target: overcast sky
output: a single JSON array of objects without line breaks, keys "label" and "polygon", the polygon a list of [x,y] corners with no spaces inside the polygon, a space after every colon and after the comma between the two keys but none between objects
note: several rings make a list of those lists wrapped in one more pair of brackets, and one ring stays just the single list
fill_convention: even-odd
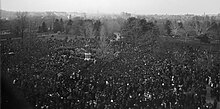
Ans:
[{"label": "overcast sky", "polygon": [[200,15],[205,13],[208,14],[215,14],[220,13],[220,0],[0,0],[1,2],[1,9],[13,11],[56,11],[77,12],[102,13],[112,13],[129,12],[137,14],[188,14],[186,13],[193,14],[198,14]]}]

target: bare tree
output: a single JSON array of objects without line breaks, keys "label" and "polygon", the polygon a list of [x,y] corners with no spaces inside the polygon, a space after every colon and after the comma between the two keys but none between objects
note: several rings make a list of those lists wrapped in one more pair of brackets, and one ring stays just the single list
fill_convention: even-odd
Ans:
[{"label": "bare tree", "polygon": [[93,26],[92,21],[88,20],[89,21],[84,21],[83,25],[84,27],[84,34],[85,38],[89,38],[94,36]]},{"label": "bare tree", "polygon": [[104,52],[105,52],[108,45],[106,39],[107,41],[107,31],[105,26],[103,25],[101,26],[100,35],[100,43],[99,43],[100,45],[100,49]]},{"label": "bare tree", "polygon": [[164,26],[165,29],[168,36],[169,35],[170,37],[172,30],[172,22],[169,20],[167,20]]},{"label": "bare tree", "polygon": [[172,35],[177,36],[186,36],[186,34],[187,36],[186,31],[184,27],[182,22],[180,21],[176,21],[172,24],[171,29],[171,31]]},{"label": "bare tree", "polygon": [[26,12],[18,12],[16,13],[17,19],[16,18],[17,22],[16,28],[17,28],[18,35],[22,37],[22,40],[24,38],[24,34],[25,30],[28,26],[27,15],[29,14]]},{"label": "bare tree", "polygon": [[111,48],[110,44],[108,44],[107,40],[108,38],[107,33],[107,29],[105,25],[102,25],[100,30],[100,34],[99,47],[98,51],[100,55],[100,58],[109,58],[109,60],[112,55],[113,57],[113,52]]},{"label": "bare tree", "polygon": [[209,27],[213,25],[210,25],[210,22],[208,21],[199,21],[197,20],[195,21],[190,22],[190,25],[194,31],[195,31],[198,36],[202,35],[203,34],[207,33],[208,28],[211,28]]}]

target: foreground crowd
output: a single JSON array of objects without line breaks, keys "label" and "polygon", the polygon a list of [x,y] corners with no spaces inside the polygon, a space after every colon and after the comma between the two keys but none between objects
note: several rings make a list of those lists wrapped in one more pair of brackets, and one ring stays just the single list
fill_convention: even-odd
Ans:
[{"label": "foreground crowd", "polygon": [[[183,46],[181,50],[166,50],[161,54],[150,51],[147,47],[143,46],[132,47],[121,42],[118,46],[122,45],[128,47],[121,47],[117,57],[110,61],[106,61],[98,58],[88,61],[78,58],[75,55],[61,51],[52,52],[31,64],[25,64],[23,63],[7,68],[7,72],[13,79],[13,84],[24,92],[25,97],[33,107],[43,109],[69,109],[76,108],[81,109],[86,108],[97,109],[127,109],[132,108],[155,109],[216,109],[217,105],[216,103],[220,101],[220,63],[209,60],[214,58],[207,59],[208,54],[207,51],[189,46]],[[211,87],[211,96],[214,100],[214,103],[208,103],[206,99],[208,94],[207,87]],[[51,47],[62,45],[62,42],[56,41],[49,41]],[[203,62],[206,64],[198,64]]]}]

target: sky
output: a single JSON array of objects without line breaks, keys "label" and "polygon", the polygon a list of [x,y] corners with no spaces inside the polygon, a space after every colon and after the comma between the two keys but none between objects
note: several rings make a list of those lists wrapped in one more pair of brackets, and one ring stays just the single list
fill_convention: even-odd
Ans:
[{"label": "sky", "polygon": [[215,14],[220,13],[220,0],[0,0],[1,5],[1,9],[11,11],[38,11],[36,12],[43,11],[53,11],[72,12],[76,12],[97,13],[110,13],[115,14],[123,12],[127,12],[137,14],[176,14],[174,15],[181,14],[194,14],[201,15],[205,13],[206,14]]}]

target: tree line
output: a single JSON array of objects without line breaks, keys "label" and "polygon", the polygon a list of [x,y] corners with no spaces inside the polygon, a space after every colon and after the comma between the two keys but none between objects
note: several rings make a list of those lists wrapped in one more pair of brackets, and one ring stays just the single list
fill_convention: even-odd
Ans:
[{"label": "tree line", "polygon": [[[127,19],[119,18],[114,19],[108,18],[110,19],[102,18],[97,20],[91,19],[86,19],[78,17],[72,18],[73,19],[64,20],[61,18],[57,18],[54,16],[48,16],[44,18],[30,17],[27,12],[19,12],[16,14],[17,18],[9,21],[0,19],[1,26],[0,30],[9,30],[15,35],[20,37],[24,37],[26,33],[32,33],[37,32],[41,33],[46,32],[51,32],[56,33],[58,32],[78,36],[83,36],[87,38],[90,37],[96,37],[100,36],[101,25],[105,25],[107,36],[110,37],[115,32],[119,32],[128,37],[130,37],[134,40],[140,39],[149,28],[154,28],[155,31],[160,35],[183,37],[194,36],[194,37],[204,35],[204,34],[213,39],[220,39],[220,21],[213,17],[205,16],[206,17],[200,16],[196,16],[190,19],[155,19],[149,22],[144,18],[136,18],[132,17]],[[127,35],[130,31],[131,34]]]}]

